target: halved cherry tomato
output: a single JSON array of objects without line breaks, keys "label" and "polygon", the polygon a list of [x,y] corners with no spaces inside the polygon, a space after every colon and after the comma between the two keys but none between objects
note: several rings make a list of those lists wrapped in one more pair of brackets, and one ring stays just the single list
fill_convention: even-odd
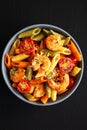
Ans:
[{"label": "halved cherry tomato", "polygon": [[17,86],[18,91],[23,94],[27,93],[27,91],[28,93],[31,87],[30,82],[26,79],[22,79]]},{"label": "halved cherry tomato", "polygon": [[35,44],[33,40],[29,38],[24,39],[26,40],[21,41],[19,46],[20,52],[27,54],[29,54],[33,52],[34,50]]},{"label": "halved cherry tomato", "polygon": [[69,84],[68,88],[71,88],[73,86],[74,82],[75,82],[73,77],[70,76],[69,79]]},{"label": "halved cherry tomato", "polygon": [[74,56],[74,54],[73,56],[72,54],[68,56],[73,62],[76,66],[78,62],[77,60]]},{"label": "halved cherry tomato", "polygon": [[74,65],[73,61],[69,58],[68,57],[64,57],[60,59],[59,62],[59,68],[62,74],[63,73],[68,73],[73,69]]}]

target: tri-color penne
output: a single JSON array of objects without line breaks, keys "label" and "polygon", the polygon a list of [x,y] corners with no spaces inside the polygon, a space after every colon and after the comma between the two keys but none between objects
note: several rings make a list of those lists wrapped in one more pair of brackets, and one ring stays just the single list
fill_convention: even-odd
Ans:
[{"label": "tri-color penne", "polygon": [[[4,57],[4,61],[9,73],[9,78],[12,82],[12,86],[28,100],[32,102],[38,101],[44,103],[42,104],[46,104],[50,100],[54,102],[56,101],[58,96],[68,91],[73,86],[75,79],[81,71],[80,63],[82,60],[82,56],[74,42],[72,40],[70,36],[66,36],[57,31],[45,28],[41,28],[37,27],[39,28],[35,28],[27,30],[18,34],[17,39],[15,39],[9,51]],[[71,77],[73,77],[73,83],[70,87]]]},{"label": "tri-color penne", "polygon": [[19,54],[12,57],[12,59],[13,62],[21,61],[26,59],[30,56],[29,55],[23,54]]}]

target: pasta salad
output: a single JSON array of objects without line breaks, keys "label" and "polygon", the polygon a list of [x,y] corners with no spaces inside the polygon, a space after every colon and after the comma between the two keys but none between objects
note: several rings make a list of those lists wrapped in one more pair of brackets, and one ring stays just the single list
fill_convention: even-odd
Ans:
[{"label": "pasta salad", "polygon": [[10,79],[12,84],[13,89],[14,88],[20,93],[28,100],[32,102],[36,101],[40,101],[44,104],[46,104],[49,100],[56,101],[59,95],[64,93],[70,89],[74,84],[76,76],[80,73],[81,69],[81,68],[78,63],[82,61],[82,57],[77,47],[70,37],[67,37],[53,30],[44,29],[40,28],[34,28],[29,30],[28,30],[19,34],[14,42],[11,47],[9,51],[4,57],[4,62],[8,70]]}]

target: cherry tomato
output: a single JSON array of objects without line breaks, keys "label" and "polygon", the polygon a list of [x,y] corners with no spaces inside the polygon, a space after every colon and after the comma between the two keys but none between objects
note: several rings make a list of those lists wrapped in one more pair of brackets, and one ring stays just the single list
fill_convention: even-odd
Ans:
[{"label": "cherry tomato", "polygon": [[75,55],[69,55],[71,56],[67,56],[73,61],[73,63],[77,65],[78,61],[77,60],[74,56]]},{"label": "cherry tomato", "polygon": [[69,84],[68,88],[71,88],[73,86],[74,82],[74,78],[70,76],[69,80]]},{"label": "cherry tomato", "polygon": [[29,93],[30,87],[31,89],[30,83],[27,79],[22,79],[17,86],[18,91],[23,94],[27,93],[28,91]]},{"label": "cherry tomato", "polygon": [[33,52],[34,50],[35,45],[33,40],[29,38],[24,39],[26,40],[21,41],[19,46],[20,52],[27,54],[29,54]]},{"label": "cherry tomato", "polygon": [[68,73],[73,69],[74,65],[74,64],[70,58],[66,57],[62,57],[59,61],[59,68],[62,74],[63,73]]}]

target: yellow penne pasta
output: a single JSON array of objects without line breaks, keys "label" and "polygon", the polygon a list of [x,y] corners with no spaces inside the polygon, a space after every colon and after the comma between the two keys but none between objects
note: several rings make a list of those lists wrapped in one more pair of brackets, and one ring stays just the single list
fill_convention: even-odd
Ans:
[{"label": "yellow penne pasta", "polygon": [[13,56],[15,53],[15,51],[20,42],[19,38],[18,40],[17,38],[16,40],[13,44],[9,52],[9,55]]},{"label": "yellow penne pasta", "polygon": [[81,68],[76,66],[75,66],[71,72],[70,75],[74,77],[78,75],[77,74],[81,71]]},{"label": "yellow penne pasta", "polygon": [[20,55],[16,55],[12,57],[12,61],[14,62],[19,61],[21,61],[29,57],[29,55],[23,54],[18,54]]},{"label": "yellow penne pasta", "polygon": [[54,35],[57,35],[61,38],[59,39],[65,38],[65,36],[52,30],[49,31]]},{"label": "yellow penne pasta", "polygon": [[51,93],[51,97],[52,101],[56,101],[57,97],[57,90],[52,90]]},{"label": "yellow penne pasta", "polygon": [[66,46],[69,42],[71,38],[69,37],[68,37],[63,40],[65,40],[63,45]]},{"label": "yellow penne pasta", "polygon": [[51,64],[48,71],[46,72],[47,76],[50,72],[52,72],[55,67],[57,64],[60,58],[60,54],[56,54],[52,60]]},{"label": "yellow penne pasta", "polygon": [[65,46],[69,43],[70,39],[70,37],[65,37],[67,38],[60,39],[59,43],[60,43]]},{"label": "yellow penne pasta", "polygon": [[70,55],[71,54],[71,50],[65,47],[60,47],[58,51],[58,53],[65,54],[66,55]]},{"label": "yellow penne pasta", "polygon": [[46,89],[46,94],[48,97],[49,99],[51,96],[51,89],[47,84]]}]

